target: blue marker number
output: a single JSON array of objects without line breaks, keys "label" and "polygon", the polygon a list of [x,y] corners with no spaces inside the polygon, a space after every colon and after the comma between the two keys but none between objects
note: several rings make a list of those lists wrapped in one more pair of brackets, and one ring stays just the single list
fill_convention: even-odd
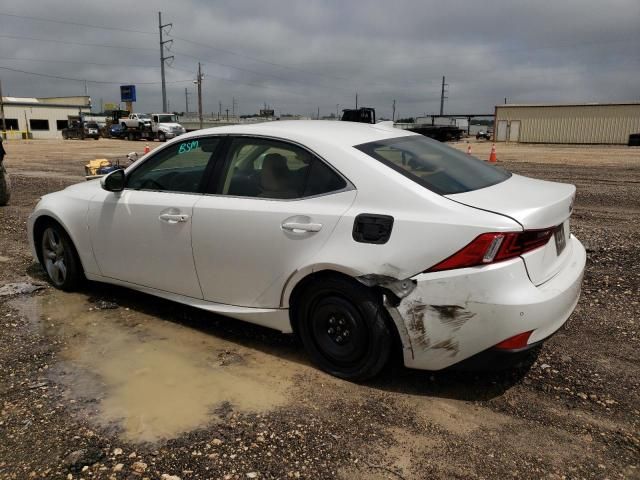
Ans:
[{"label": "blue marker number", "polygon": [[178,154],[182,154],[187,153],[198,148],[199,146],[199,142],[198,140],[194,140],[194,141],[182,143],[179,147]]}]

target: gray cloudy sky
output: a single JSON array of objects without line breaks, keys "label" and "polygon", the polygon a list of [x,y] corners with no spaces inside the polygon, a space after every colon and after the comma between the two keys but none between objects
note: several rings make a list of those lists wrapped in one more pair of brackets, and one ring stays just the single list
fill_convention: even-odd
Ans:
[{"label": "gray cloudy sky", "polygon": [[[446,75],[449,90],[445,113],[490,112],[507,97],[509,102],[592,102],[640,100],[640,1],[636,0],[531,0],[449,1],[375,0],[236,0],[232,2],[196,0],[164,1],[123,0],[93,1],[0,0],[0,67],[85,80],[94,103],[119,101],[119,84],[136,83],[138,94],[137,111],[159,111],[161,106],[157,11],[162,10],[164,23],[174,23],[167,38],[175,38],[168,55],[176,56],[172,66],[167,69],[167,89],[171,110],[185,110],[185,86],[190,91],[190,111],[196,108],[194,77],[198,60],[204,63],[204,110],[217,112],[219,101],[229,110],[235,96],[242,114],[255,113],[265,102],[281,113],[315,114],[318,107],[322,116],[354,105],[357,90],[360,106],[375,106],[379,116],[391,116],[391,104],[395,98],[400,117],[438,112],[441,76]],[[84,93],[84,82],[49,78],[0,69],[4,95],[21,96],[79,95]],[[27,19],[6,14],[52,19],[142,32],[112,30]]]}]

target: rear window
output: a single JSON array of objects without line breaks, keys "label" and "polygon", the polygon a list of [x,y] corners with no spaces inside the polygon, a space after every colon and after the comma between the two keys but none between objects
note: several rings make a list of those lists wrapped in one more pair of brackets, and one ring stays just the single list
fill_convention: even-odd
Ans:
[{"label": "rear window", "polygon": [[420,135],[416,135],[383,140],[354,146],[359,150],[379,161],[433,192],[443,195],[467,192],[487,187],[501,182],[509,178],[511,174],[441,143]]}]

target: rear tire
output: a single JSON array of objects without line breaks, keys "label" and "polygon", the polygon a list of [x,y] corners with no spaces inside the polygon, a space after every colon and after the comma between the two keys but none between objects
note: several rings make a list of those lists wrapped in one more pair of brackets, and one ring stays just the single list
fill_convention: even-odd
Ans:
[{"label": "rear tire", "polygon": [[43,227],[37,241],[39,246],[40,262],[44,269],[51,284],[57,288],[66,291],[71,291],[75,290],[84,278],[80,261],[76,250],[70,238],[61,226],[56,223],[51,222]]},{"label": "rear tire", "polygon": [[295,298],[292,307],[292,315],[303,343],[313,362],[326,372],[337,377],[353,381],[363,381],[375,376],[381,371],[389,359],[392,343],[392,337],[386,322],[386,311],[374,294],[366,287],[346,278],[332,276],[313,281]]}]

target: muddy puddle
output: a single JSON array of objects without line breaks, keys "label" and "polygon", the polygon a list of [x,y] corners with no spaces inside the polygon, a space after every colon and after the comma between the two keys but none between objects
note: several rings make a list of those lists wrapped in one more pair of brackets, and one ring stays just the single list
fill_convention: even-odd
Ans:
[{"label": "muddy puddle", "polygon": [[292,385],[294,374],[301,369],[297,363],[183,325],[125,308],[98,310],[83,294],[71,294],[55,291],[42,296],[16,298],[10,304],[30,320],[33,327],[45,335],[62,339],[65,345],[58,365],[51,366],[49,370],[52,380],[65,385],[70,403],[91,405],[97,414],[92,420],[106,428],[117,428],[125,439],[135,442],[153,442],[174,437],[220,419],[231,411],[260,413],[284,405]]}]

